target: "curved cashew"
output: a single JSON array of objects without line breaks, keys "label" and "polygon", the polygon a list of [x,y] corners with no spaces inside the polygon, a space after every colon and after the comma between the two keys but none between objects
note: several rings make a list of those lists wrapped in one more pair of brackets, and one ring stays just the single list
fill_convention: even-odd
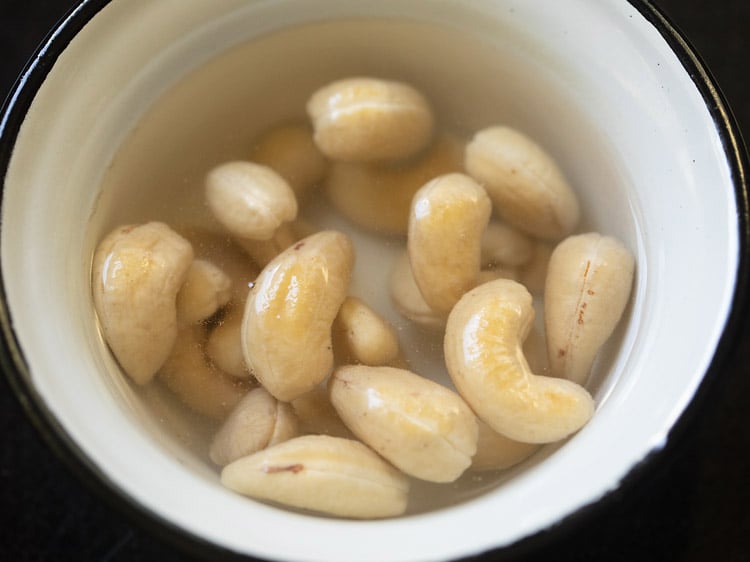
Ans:
[{"label": "curved cashew", "polygon": [[297,436],[297,419],[290,405],[276,400],[261,386],[248,392],[232,411],[215,435],[210,445],[209,456],[214,463],[220,466],[224,466],[238,459]]},{"label": "curved cashew", "polygon": [[423,95],[407,84],[371,78],[351,78],[333,82],[321,88],[312,95],[307,104],[307,111],[313,123],[315,142],[323,153],[333,160],[366,162],[371,161],[402,160],[412,156],[428,145],[433,132],[434,120],[429,103]]},{"label": "curved cashew", "polygon": [[176,300],[177,316],[179,321],[185,323],[195,323],[207,319],[228,303],[232,295],[232,281],[221,269],[209,261],[197,259],[192,262],[184,282],[177,295]]},{"label": "curved cashew", "polygon": [[296,198],[292,189],[280,175],[267,166],[243,161],[233,161],[216,166],[207,174],[205,184],[206,201],[214,216],[235,236],[241,239],[264,240],[270,239],[281,225],[296,218],[298,208]]},{"label": "curved cashew", "polygon": [[447,314],[464,293],[476,285],[480,269],[481,237],[491,214],[491,203],[483,188],[468,176],[461,174],[448,174],[431,180],[415,194],[411,210],[407,244],[413,275],[426,303],[438,314]]},{"label": "curved cashew", "polygon": [[294,438],[233,462],[222,469],[221,482],[230,489],[247,496],[338,516],[365,519],[400,515],[406,510],[409,482],[407,478],[363,444],[353,440],[321,435],[309,435]]},{"label": "curved cashew", "polygon": [[465,164],[467,172],[486,188],[498,214],[502,219],[523,231],[542,239],[559,239],[573,231],[579,219],[579,207],[575,194],[555,162],[540,146],[523,134],[508,127],[491,127],[478,132],[466,147]]},{"label": "curved cashew", "polygon": [[249,378],[253,375],[248,369],[244,359],[241,334],[242,318],[241,310],[232,309],[223,316],[210,331],[206,345],[206,355],[217,368],[233,377],[243,379]]},{"label": "curved cashew", "polygon": [[588,392],[580,386],[567,380],[535,375],[530,370],[521,348],[532,324],[534,315],[531,296],[523,286],[511,280],[497,280],[477,287],[463,296],[448,317],[444,342],[445,361],[450,375],[459,392],[481,419],[494,430],[512,439],[530,443],[543,443],[559,440],[580,429],[593,416],[594,402]]},{"label": "curved cashew", "polygon": [[463,143],[448,135],[441,135],[425,153],[417,158],[398,165],[348,163],[338,162],[333,164],[325,184],[326,195],[336,209],[355,224],[382,235],[406,235],[412,199],[417,190],[430,180],[438,176],[463,170]]},{"label": "curved cashew", "polygon": [[323,231],[302,240],[280,254],[264,268],[249,295],[244,312],[242,330],[243,351],[246,363],[263,386],[279,400],[290,401],[314,388],[330,374],[333,366],[331,327],[340,306],[347,294],[354,263],[353,243],[343,234],[335,231]]},{"label": "curved cashew", "polygon": [[202,326],[192,325],[180,329],[171,354],[158,373],[159,379],[189,407],[200,414],[216,419],[224,419],[236,406],[251,387],[247,382],[228,376],[209,363],[204,353],[205,339],[205,331]]},{"label": "curved cashew", "polygon": [[336,369],[329,384],[331,401],[344,422],[356,436],[404,472],[421,479],[437,482],[451,482],[458,478],[471,463],[471,457],[475,454],[478,428],[475,416],[460,396],[447,388],[406,370],[389,367],[345,366]]},{"label": "curved cashew", "polygon": [[397,337],[392,327],[385,319],[361,300],[355,297],[350,296],[345,299],[340,308],[333,325],[333,332],[334,352],[342,357],[341,363],[360,363],[373,366],[389,364],[399,356],[399,345]]},{"label": "curved cashew", "polygon": [[505,470],[523,461],[539,449],[541,445],[516,441],[494,431],[485,423],[480,420],[477,447],[477,451],[472,460],[471,471]]},{"label": "curved cashew", "polygon": [[531,260],[534,250],[534,241],[515,228],[498,221],[490,221],[482,236],[481,247],[482,263],[483,267],[502,266],[522,266]]},{"label": "curved cashew", "polygon": [[402,316],[423,327],[435,330],[439,330],[445,327],[445,316],[436,313],[425,301],[414,278],[408,252],[403,252],[395,263],[390,276],[389,285],[391,299],[395,307]]},{"label": "curved cashew", "polygon": [[632,254],[618,241],[613,238],[594,233],[568,237],[555,248],[550,259],[545,290],[545,319],[548,353],[552,373],[581,384],[585,382],[599,348],[610,336],[620,320],[630,296],[635,264]]},{"label": "curved cashew", "polygon": [[96,311],[107,343],[124,371],[139,385],[150,381],[169,355],[177,335],[176,296],[184,281],[193,259],[193,251],[189,242],[161,222],[118,227],[102,241],[95,252],[92,267],[92,287]]}]

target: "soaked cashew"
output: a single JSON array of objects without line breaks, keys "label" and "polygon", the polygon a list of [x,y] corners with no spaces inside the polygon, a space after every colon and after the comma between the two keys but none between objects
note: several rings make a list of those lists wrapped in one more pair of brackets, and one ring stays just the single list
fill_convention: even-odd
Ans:
[{"label": "soaked cashew", "polygon": [[383,235],[406,235],[412,199],[417,190],[430,180],[441,175],[462,171],[464,145],[452,136],[440,135],[426,153],[415,159],[395,165],[348,163],[338,162],[333,164],[325,184],[327,197],[336,209],[357,225]]},{"label": "soaked cashew", "polygon": [[531,296],[521,284],[508,280],[498,280],[481,285],[464,295],[449,315],[444,340],[444,350],[447,369],[460,394],[471,406],[478,416],[494,430],[514,440],[532,443],[543,443],[557,441],[580,429],[593,415],[594,401],[585,389],[571,381],[532,374],[521,347],[533,323],[534,313]]},{"label": "soaked cashew", "polygon": [[159,379],[189,407],[199,413],[214,419],[223,420],[236,406],[251,387],[247,382],[236,379],[225,374],[209,363],[204,353],[206,335],[203,327],[194,325],[181,328],[179,332],[171,354],[158,373]]},{"label": "soaked cashew", "polygon": [[211,211],[230,233],[241,239],[262,240],[269,240],[283,223],[296,219],[298,209],[296,198],[292,189],[280,175],[267,166],[243,161],[233,161],[215,167],[206,175],[205,188],[206,200]]},{"label": "soaked cashew", "polygon": [[343,420],[356,436],[404,472],[421,479],[437,482],[451,482],[458,478],[471,463],[471,457],[475,454],[478,428],[475,416],[461,397],[449,389],[406,370],[389,367],[345,366],[336,369],[329,384],[332,403]]},{"label": "soaked cashew", "polygon": [[471,470],[476,472],[494,470],[503,470],[511,467],[521,462],[530,456],[540,448],[539,444],[525,443],[508,438],[494,431],[486,424],[480,420],[477,447],[477,451],[472,460]]},{"label": "soaked cashew", "polygon": [[432,136],[434,121],[430,105],[423,95],[407,84],[371,78],[351,78],[333,82],[321,88],[312,95],[307,104],[307,112],[313,123],[315,141],[320,150],[332,160],[362,162],[403,160],[412,156],[427,146]]},{"label": "soaked cashew", "polygon": [[176,297],[177,316],[179,321],[185,323],[195,323],[207,319],[230,301],[232,294],[232,281],[219,267],[206,260],[197,259],[192,262],[185,280]]},{"label": "soaked cashew", "polygon": [[522,266],[531,260],[534,250],[534,241],[517,229],[498,221],[490,221],[482,236],[481,247],[482,267],[503,266]]},{"label": "soaked cashew", "polygon": [[177,336],[176,296],[185,279],[193,259],[191,244],[163,223],[153,222],[147,224],[118,227],[98,245],[92,264],[92,288],[96,311],[106,341],[123,370],[138,384],[145,384],[151,380],[169,355]]},{"label": "soaked cashew", "polygon": [[353,246],[347,236],[335,231],[323,231],[302,240],[286,250],[265,267],[248,297],[244,313],[242,331],[243,351],[246,363],[263,386],[279,400],[290,401],[314,388],[330,374],[333,364],[331,328],[339,308],[347,295],[354,262]]},{"label": "soaked cashew", "polygon": [[599,348],[609,338],[620,319],[630,296],[634,271],[634,257],[618,240],[594,232],[568,237],[556,247],[550,259],[545,290],[545,321],[548,352],[552,373],[581,384],[585,382]]},{"label": "soaked cashew", "polygon": [[220,466],[224,466],[240,458],[285,441],[298,435],[298,425],[296,417],[290,405],[277,400],[261,387],[252,390],[237,404],[214,437],[210,446],[209,456],[214,463]]},{"label": "soaked cashew", "polygon": [[389,364],[397,358],[400,351],[397,337],[391,325],[381,316],[364,302],[356,297],[349,296],[345,299],[340,308],[333,325],[334,352],[341,356],[339,363],[360,363],[373,366]]},{"label": "soaked cashew", "polygon": [[315,187],[321,183],[327,171],[328,162],[314,143],[311,129],[307,126],[296,124],[288,124],[275,127],[263,133],[254,145],[250,155],[251,160],[271,168],[287,181],[299,200],[303,200],[311,191]]},{"label": "soaked cashew", "polygon": [[221,480],[227,488],[251,497],[337,516],[365,519],[400,515],[406,510],[409,480],[365,445],[353,440],[321,435],[309,435],[292,439],[231,463],[222,469]]},{"label": "soaked cashew", "polygon": [[491,214],[491,203],[483,188],[468,176],[461,174],[448,174],[431,180],[415,194],[411,209],[407,245],[413,275],[419,289],[430,308],[439,314],[446,315],[465,292],[477,285],[481,262],[481,237]]},{"label": "soaked cashew", "polygon": [[298,419],[301,434],[321,434],[339,437],[353,438],[353,434],[341,419],[331,403],[328,390],[325,386],[319,386],[314,389],[293,400],[291,404]]},{"label": "soaked cashew", "polygon": [[209,333],[206,345],[206,355],[215,366],[222,371],[236,378],[245,379],[252,376],[246,365],[243,354],[241,333],[242,319],[242,310],[231,310],[220,319]]},{"label": "soaked cashew", "polygon": [[396,260],[389,279],[389,286],[391,299],[395,307],[402,316],[423,327],[433,330],[439,330],[445,327],[445,317],[433,311],[425,301],[414,279],[408,253],[405,252]]},{"label": "soaked cashew", "polygon": [[525,135],[510,128],[497,126],[488,128],[478,132],[466,147],[465,164],[467,172],[486,188],[496,211],[503,220],[534,237],[556,240],[570,234],[577,224],[579,217],[579,208],[576,196],[554,160],[537,144]]}]

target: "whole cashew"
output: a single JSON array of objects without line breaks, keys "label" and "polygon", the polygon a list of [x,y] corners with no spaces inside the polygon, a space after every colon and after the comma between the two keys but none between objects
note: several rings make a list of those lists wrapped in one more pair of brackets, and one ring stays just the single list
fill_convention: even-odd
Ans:
[{"label": "whole cashew", "polygon": [[467,172],[486,188],[497,213],[502,219],[534,237],[546,239],[559,239],[572,232],[579,220],[579,207],[575,194],[555,162],[540,146],[523,134],[508,127],[491,127],[478,132],[466,147],[465,164]]},{"label": "whole cashew", "polygon": [[178,321],[185,323],[195,323],[207,319],[228,303],[232,295],[232,281],[221,269],[209,261],[197,259],[192,262],[184,282],[177,295],[176,302]]},{"label": "whole cashew", "polygon": [[359,298],[348,296],[341,305],[333,325],[333,334],[334,352],[341,357],[340,363],[358,363],[374,366],[387,364],[395,360],[399,355],[400,350],[398,340],[393,328],[386,320]]},{"label": "whole cashew", "polygon": [[206,355],[217,368],[233,377],[242,379],[249,378],[253,375],[248,369],[244,359],[241,333],[242,319],[242,309],[229,309],[210,331],[206,345]]},{"label": "whole cashew", "polygon": [[620,320],[630,296],[635,266],[632,254],[618,241],[613,238],[595,233],[588,233],[569,237],[561,242],[554,250],[550,259],[545,290],[545,320],[548,354],[552,373],[556,376],[564,377],[580,384],[585,382],[599,348],[611,335]]},{"label": "whole cashew", "polygon": [[186,277],[193,259],[191,244],[163,223],[151,223],[118,227],[101,241],[95,253],[92,266],[92,287],[96,311],[107,343],[124,371],[138,384],[145,384],[151,380],[169,355],[177,336],[176,296]]},{"label": "whole cashew", "polygon": [[468,176],[461,174],[448,174],[434,179],[421,188],[414,196],[411,209],[407,245],[413,276],[429,308],[440,314],[446,315],[465,292],[477,285],[481,262],[481,238],[490,218],[491,204],[483,188]]},{"label": "whole cashew", "polygon": [[329,375],[333,367],[331,328],[339,309],[347,294],[354,263],[353,243],[343,234],[335,231],[322,231],[300,241],[280,254],[263,269],[248,297],[243,318],[242,333],[243,351],[246,363],[263,386],[279,400],[289,401],[313,389]]},{"label": "whole cashew", "polygon": [[541,443],[557,441],[580,429],[593,415],[594,401],[585,389],[571,381],[536,375],[531,372],[521,347],[532,325],[534,314],[531,296],[525,288],[517,282],[502,279],[481,285],[465,294],[449,314],[444,341],[444,350],[447,369],[459,392],[480,418],[494,430],[512,439],[530,443]]}]

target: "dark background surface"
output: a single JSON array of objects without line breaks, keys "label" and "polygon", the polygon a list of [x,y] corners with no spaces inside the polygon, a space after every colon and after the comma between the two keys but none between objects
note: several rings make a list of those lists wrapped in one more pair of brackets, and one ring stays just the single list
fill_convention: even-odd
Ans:
[{"label": "dark background surface", "polygon": [[[624,561],[674,560],[679,561],[750,561],[750,367],[750,331],[746,328],[723,373],[707,388],[702,388],[700,409],[688,418],[665,452],[602,507],[580,517],[566,533],[551,533],[540,546],[513,552],[526,560],[584,561],[593,560]],[[10,561],[42,560],[115,561],[159,560],[168,562],[194,559],[115,509],[81,482],[46,446],[28,420],[4,379],[0,376],[0,558]],[[658,4],[703,58],[733,111],[745,136],[750,138],[750,42],[750,3],[745,0],[658,0]],[[0,100],[11,90],[16,77],[48,30],[75,3],[71,0],[0,0]]]}]

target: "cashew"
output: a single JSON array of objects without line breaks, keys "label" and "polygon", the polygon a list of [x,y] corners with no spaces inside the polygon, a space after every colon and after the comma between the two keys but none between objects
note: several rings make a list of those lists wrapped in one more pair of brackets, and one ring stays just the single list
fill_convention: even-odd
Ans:
[{"label": "cashew", "polygon": [[297,436],[297,419],[290,405],[276,400],[261,386],[248,392],[232,411],[212,440],[209,453],[211,459],[216,465],[224,466],[238,459]]},{"label": "cashew", "polygon": [[341,419],[330,401],[328,390],[323,386],[319,386],[314,389],[293,400],[291,405],[299,421],[301,434],[323,434],[338,437],[352,438],[353,434]]},{"label": "cashew", "polygon": [[515,228],[498,221],[491,221],[483,233],[481,244],[482,267],[503,266],[522,266],[531,260],[534,250],[534,242],[527,236]]},{"label": "cashew", "polygon": [[450,376],[459,392],[480,418],[494,430],[514,440],[532,443],[543,443],[559,440],[580,429],[593,415],[594,401],[585,389],[571,381],[536,375],[531,372],[521,347],[533,323],[534,313],[531,296],[521,284],[509,280],[497,280],[477,287],[463,296],[448,316],[444,345],[446,365]]},{"label": "cashew", "polygon": [[311,190],[322,182],[328,167],[328,163],[315,144],[313,139],[312,132],[307,126],[296,124],[288,124],[275,127],[267,131],[256,141],[250,154],[252,161],[267,166],[275,171],[286,180],[295,193],[298,200],[302,200],[309,194]]},{"label": "cashew", "polygon": [[204,354],[205,338],[205,330],[198,325],[184,327],[180,329],[171,354],[158,373],[159,379],[189,407],[197,412],[214,419],[223,419],[233,410],[250,388],[247,382],[232,378],[211,365]]},{"label": "cashew", "polygon": [[333,325],[333,334],[334,352],[342,357],[340,363],[359,363],[374,366],[387,364],[396,359],[400,353],[398,340],[392,326],[381,316],[360,299],[350,296],[345,299],[340,308]]},{"label": "cashew", "polygon": [[246,379],[252,376],[246,365],[243,354],[241,333],[242,319],[242,311],[231,310],[220,319],[209,333],[206,345],[206,355],[215,366],[222,371],[236,378]]},{"label": "cashew", "polygon": [[240,239],[267,240],[272,238],[277,229],[284,223],[295,219],[298,211],[296,198],[293,191],[284,179],[272,169],[255,163],[240,161],[234,161],[217,166],[207,174],[205,185],[206,200],[212,213],[229,232]]},{"label": "cashew", "polygon": [[353,245],[345,235],[335,231],[323,231],[302,240],[279,255],[263,269],[248,297],[244,313],[242,329],[243,351],[246,363],[263,386],[279,400],[290,401],[315,387],[329,375],[333,366],[331,327],[341,304],[347,295],[354,262]]},{"label": "cashew", "polygon": [[555,162],[539,145],[523,134],[510,128],[498,126],[488,128],[478,132],[466,147],[465,164],[467,172],[486,188],[498,215],[506,222],[535,237],[546,239],[559,239],[569,234],[577,225],[579,217],[579,208],[576,196]]},{"label": "cashew", "polygon": [[401,315],[418,325],[433,330],[439,330],[445,327],[445,317],[433,311],[425,301],[414,279],[408,252],[404,252],[396,261],[390,276],[389,285],[391,299],[395,307]]},{"label": "cashew", "polygon": [[95,306],[105,339],[123,370],[138,384],[145,384],[151,380],[169,355],[177,335],[176,296],[184,281],[193,258],[193,251],[189,242],[162,223],[152,222],[146,224],[119,227],[109,234],[99,245],[95,253],[92,266],[92,287]]},{"label": "cashew", "polygon": [[537,241],[534,246],[533,254],[529,262],[520,267],[518,281],[522,283],[533,295],[541,296],[544,292],[548,266],[553,247],[549,243]]},{"label": "cashew", "polygon": [[417,190],[433,178],[448,173],[461,171],[463,166],[463,144],[451,136],[440,135],[426,153],[413,160],[395,165],[348,163],[338,162],[333,164],[325,185],[328,198],[337,210],[357,225],[383,235],[406,235],[412,199]]},{"label": "cashew", "polygon": [[407,244],[413,275],[426,303],[437,313],[446,315],[465,292],[476,286],[480,269],[481,237],[491,214],[491,203],[483,188],[468,176],[461,174],[448,174],[431,180],[415,194],[411,210]]},{"label": "cashew", "polygon": [[451,482],[458,478],[471,463],[471,457],[475,454],[478,428],[475,416],[461,397],[449,389],[409,371],[390,367],[345,366],[336,369],[329,384],[331,401],[344,422],[356,436],[404,472],[421,479],[437,482]]},{"label": "cashew", "polygon": [[407,84],[371,78],[351,78],[333,82],[321,88],[312,95],[307,104],[307,112],[313,123],[315,142],[322,152],[332,160],[369,162],[373,161],[402,160],[411,157],[426,147],[432,136],[434,123],[432,112],[428,102],[422,94]]},{"label": "cashew", "polygon": [[556,247],[550,259],[545,290],[545,318],[548,352],[552,373],[581,384],[585,382],[599,348],[609,338],[620,319],[630,296],[634,272],[634,257],[618,240],[595,233],[590,233],[568,237]]},{"label": "cashew", "polygon": [[513,440],[494,431],[486,424],[480,420],[478,436],[477,451],[472,460],[471,470],[476,472],[507,469],[521,462],[530,456],[540,448],[539,444],[525,443]]},{"label": "cashew", "polygon": [[179,321],[185,323],[195,323],[207,319],[228,303],[232,295],[232,280],[218,267],[207,260],[195,259],[189,269],[185,280],[176,297],[177,316]]},{"label": "cashew", "polygon": [[401,515],[406,510],[409,480],[363,444],[353,440],[321,435],[309,435],[294,438],[249,456],[243,457],[224,467],[221,473],[221,482],[230,489],[246,496],[338,516],[365,519]]}]

